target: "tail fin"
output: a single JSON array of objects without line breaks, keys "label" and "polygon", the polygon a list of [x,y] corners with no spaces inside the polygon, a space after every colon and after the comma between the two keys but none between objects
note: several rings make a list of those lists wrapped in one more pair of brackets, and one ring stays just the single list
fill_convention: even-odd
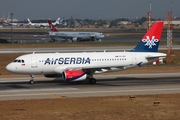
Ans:
[{"label": "tail fin", "polygon": [[57,32],[58,31],[54,26],[50,20],[48,20],[49,25],[52,32]]},{"label": "tail fin", "polygon": [[60,18],[58,18],[55,22],[55,24],[59,24]]},{"label": "tail fin", "polygon": [[29,24],[33,24],[32,23],[28,17],[27,19]]},{"label": "tail fin", "polygon": [[64,24],[64,18],[62,18],[59,20],[59,24]]},{"label": "tail fin", "polygon": [[10,21],[9,20],[8,18],[6,22],[6,23],[11,26],[12,25]]},{"label": "tail fin", "polygon": [[142,39],[135,48],[130,51],[133,52],[157,52],[158,50],[159,45],[162,32],[163,27],[163,23],[165,22],[155,22],[152,26],[144,36]]}]

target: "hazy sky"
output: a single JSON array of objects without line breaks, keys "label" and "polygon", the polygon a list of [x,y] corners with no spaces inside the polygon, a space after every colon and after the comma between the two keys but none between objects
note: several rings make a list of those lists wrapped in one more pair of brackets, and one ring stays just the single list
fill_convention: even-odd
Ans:
[{"label": "hazy sky", "polygon": [[167,12],[172,10],[173,14],[173,16],[180,16],[180,0],[4,0],[0,0],[0,17],[2,17],[4,12],[4,14],[6,18],[8,13],[14,13],[13,18],[16,18],[21,20],[26,18],[35,19],[45,18],[48,19],[48,18],[55,19],[59,17],[63,17],[66,19],[70,18],[71,16],[74,18],[87,19],[85,18],[92,19],[112,19],[124,17],[146,17],[147,13],[150,9],[150,1],[152,4],[152,11],[152,17],[155,18],[159,17],[160,18],[166,18],[167,14]]}]

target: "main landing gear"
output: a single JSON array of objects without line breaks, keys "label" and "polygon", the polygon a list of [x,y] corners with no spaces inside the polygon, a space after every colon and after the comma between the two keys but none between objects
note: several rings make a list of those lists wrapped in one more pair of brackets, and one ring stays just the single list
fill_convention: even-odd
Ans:
[{"label": "main landing gear", "polygon": [[34,84],[34,75],[30,75],[31,77],[31,81],[30,79],[29,84]]},{"label": "main landing gear", "polygon": [[96,84],[96,79],[94,78],[89,78],[89,83],[92,84]]},{"label": "main landing gear", "polygon": [[89,76],[88,80],[90,84],[96,84],[96,80],[97,79],[93,78],[93,72],[91,72],[88,74]]}]

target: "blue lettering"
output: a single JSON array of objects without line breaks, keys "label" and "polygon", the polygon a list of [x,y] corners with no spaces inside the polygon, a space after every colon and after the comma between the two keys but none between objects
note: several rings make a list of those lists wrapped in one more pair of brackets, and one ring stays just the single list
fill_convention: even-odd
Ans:
[{"label": "blue lettering", "polygon": [[58,60],[58,58],[56,58],[54,62],[55,65]]},{"label": "blue lettering", "polygon": [[82,64],[84,64],[84,62],[85,58],[82,58]]},{"label": "blue lettering", "polygon": [[59,58],[58,64],[63,64],[64,60],[64,58]]},{"label": "blue lettering", "polygon": [[52,57],[51,63],[52,65],[54,61]]},{"label": "blue lettering", "polygon": [[75,64],[76,58],[71,58],[70,60],[70,64]]},{"label": "blue lettering", "polygon": [[50,59],[48,57],[45,61],[44,65],[48,64],[46,63],[50,64]]},{"label": "blue lettering", "polygon": [[76,64],[81,64],[82,58],[78,57],[76,60]]},{"label": "blue lettering", "polygon": [[50,58],[52,59],[48,58],[46,59],[44,65],[48,64],[51,65],[49,64],[53,65],[54,63],[54,65],[59,64],[90,64],[90,60],[91,61],[89,57],[85,58],[86,57],[81,58],[83,57],[76,57],[78,58],[73,57],[71,58],[67,57],[65,58],[61,57],[59,58]]},{"label": "blue lettering", "polygon": [[90,58],[88,57],[85,62],[84,64],[88,63],[89,65],[90,63]]},{"label": "blue lettering", "polygon": [[65,64],[69,64],[69,58],[65,58],[64,63]]}]

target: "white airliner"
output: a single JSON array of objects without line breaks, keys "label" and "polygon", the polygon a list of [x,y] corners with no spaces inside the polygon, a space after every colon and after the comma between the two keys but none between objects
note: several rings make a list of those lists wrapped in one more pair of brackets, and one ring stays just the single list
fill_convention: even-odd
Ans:
[{"label": "white airliner", "polygon": [[[27,18],[29,26],[30,25],[36,27],[49,27],[49,24],[47,23],[32,23],[29,18]],[[60,24],[60,18],[59,18],[53,23],[51,24],[56,25]]]},{"label": "white airliner", "polygon": [[163,22],[156,22],[144,36],[142,39],[135,48],[130,51],[126,52],[100,52],[78,53],[35,53],[23,55],[17,58],[6,66],[7,71],[14,73],[23,74],[29,74],[31,77],[30,84],[34,83],[34,75],[37,74],[44,74],[45,77],[54,77],[54,78],[62,76],[63,81],[80,81],[89,80],[90,85],[91,84],[96,84],[96,79],[92,76],[96,73],[102,73],[110,71],[124,70],[129,68],[138,67],[166,57],[166,54],[157,52],[162,32],[163,24]]},{"label": "white airliner", "polygon": [[59,32],[54,26],[50,20],[48,20],[49,25],[51,29],[51,32],[49,32],[49,36],[55,41],[56,38],[62,38],[66,40],[67,41],[72,41],[70,42],[79,41],[89,40],[94,41],[101,41],[101,37],[102,38],[104,37],[103,33],[95,32],[61,32],[61,31]]},{"label": "white airliner", "polygon": [[9,21],[9,19],[7,19],[5,23],[5,25],[14,26],[22,26],[26,23],[14,23]]}]

